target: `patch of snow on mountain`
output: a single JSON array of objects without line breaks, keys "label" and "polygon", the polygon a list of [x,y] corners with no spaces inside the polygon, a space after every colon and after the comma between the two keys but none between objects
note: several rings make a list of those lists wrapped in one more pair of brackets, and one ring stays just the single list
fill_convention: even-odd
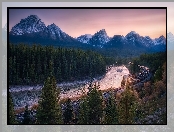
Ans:
[{"label": "patch of snow on mountain", "polygon": [[91,40],[92,36],[91,34],[84,34],[86,35],[82,35],[78,37],[77,38],[78,41],[83,43],[87,43],[88,45],[90,38]]},{"label": "patch of snow on mountain", "polygon": [[163,35],[158,38],[155,38],[153,41],[155,46],[156,45],[166,45],[166,40],[164,36]]},{"label": "patch of snow on mountain", "polygon": [[98,35],[100,43],[103,44],[105,44],[110,41],[109,37],[106,32],[105,29],[103,29],[99,31],[96,35]]},{"label": "patch of snow on mountain", "polygon": [[13,28],[12,26],[11,33],[14,35],[23,35],[23,34],[36,32],[45,31],[43,30],[47,27],[45,25],[37,15],[31,15],[26,18],[24,19],[21,19],[20,23],[16,24]]},{"label": "patch of snow on mountain", "polygon": [[61,36],[66,37],[66,33],[65,33],[57,26],[53,23],[53,24],[47,26],[48,32],[49,32],[51,37],[54,39],[60,38],[63,37]]}]

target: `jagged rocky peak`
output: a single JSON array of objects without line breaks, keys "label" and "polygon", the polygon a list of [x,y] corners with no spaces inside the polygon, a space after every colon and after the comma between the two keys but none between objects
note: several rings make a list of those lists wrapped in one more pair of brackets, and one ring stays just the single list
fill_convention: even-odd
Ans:
[{"label": "jagged rocky peak", "polygon": [[130,34],[138,34],[134,31],[131,31]]},{"label": "jagged rocky peak", "polygon": [[77,38],[78,41],[83,43],[87,43],[88,45],[90,38],[91,40],[92,36],[91,34],[84,34],[86,35],[82,35],[78,37]]},{"label": "jagged rocky peak", "polygon": [[56,28],[60,28],[54,23],[51,24],[47,26],[49,27]]},{"label": "jagged rocky peak", "polygon": [[114,41],[112,40],[116,41],[121,40],[121,41],[125,40],[124,36],[120,35],[115,35],[111,38],[109,39],[111,40]]},{"label": "jagged rocky peak", "polygon": [[52,39],[55,39],[66,38],[70,36],[68,35],[59,28],[56,24],[52,23],[52,24],[47,26],[47,30],[49,33]]},{"label": "jagged rocky peak", "polygon": [[96,33],[100,34],[104,35],[104,36],[109,38],[109,36],[107,34],[105,29],[102,29]]},{"label": "jagged rocky peak", "polygon": [[78,37],[77,38],[78,41],[84,43],[95,45],[101,45],[105,44],[110,41],[110,39],[108,35],[107,34],[105,29],[102,29],[98,31],[93,35],[89,34],[82,35]]},{"label": "jagged rocky peak", "polygon": [[98,32],[102,33],[106,33],[106,30],[104,29],[99,30]]},{"label": "jagged rocky peak", "polygon": [[146,36],[144,37],[148,40],[152,39],[148,36]]},{"label": "jagged rocky peak", "polygon": [[161,39],[165,40],[166,38],[162,35],[158,38]]},{"label": "jagged rocky peak", "polygon": [[154,41],[155,45],[165,45],[166,43],[166,39],[162,34],[159,38],[155,38]]},{"label": "jagged rocky peak", "polygon": [[46,28],[45,24],[41,20],[37,15],[31,15],[26,18],[24,19],[21,19],[21,21],[13,27],[12,28],[10,32],[11,34],[16,35],[22,35],[28,33],[40,32],[45,30]]},{"label": "jagged rocky peak", "polygon": [[129,32],[125,37],[127,38],[130,37],[139,36],[139,34],[137,32],[133,31]]},{"label": "jagged rocky peak", "polygon": [[105,44],[110,41],[110,39],[108,35],[107,34],[105,29],[101,29],[101,30],[96,33],[95,33],[93,37],[99,38],[97,39],[99,40],[101,44]]},{"label": "jagged rocky peak", "polygon": [[134,42],[136,40],[141,41],[141,37],[137,32],[133,31],[129,32],[125,37],[126,39],[131,41]]},{"label": "jagged rocky peak", "polygon": [[40,18],[36,15],[31,15],[29,16],[25,19],[31,20],[33,20],[31,19],[38,21],[36,20],[40,20]]},{"label": "jagged rocky peak", "polygon": [[166,39],[163,35],[161,36],[160,36],[158,40],[159,40],[160,43],[165,45],[166,43]]},{"label": "jagged rocky peak", "polygon": [[52,24],[47,26],[48,29],[54,31],[61,31],[61,30],[56,24],[52,23]]},{"label": "jagged rocky peak", "polygon": [[92,35],[90,34],[86,34],[84,35],[88,38],[92,38]]}]

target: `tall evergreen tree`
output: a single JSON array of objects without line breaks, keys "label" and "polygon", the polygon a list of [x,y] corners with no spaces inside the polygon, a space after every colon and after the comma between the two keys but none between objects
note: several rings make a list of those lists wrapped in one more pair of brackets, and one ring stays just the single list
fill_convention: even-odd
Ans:
[{"label": "tall evergreen tree", "polygon": [[106,102],[105,113],[104,120],[104,124],[117,124],[118,122],[118,115],[117,108],[114,96],[111,96],[111,98],[110,96]]},{"label": "tall evergreen tree", "polygon": [[135,114],[136,114],[135,112],[137,108],[138,101],[137,97],[134,92],[129,85],[126,84],[126,88],[124,92],[121,94],[121,98],[120,100],[117,109],[118,107],[118,115],[119,113],[118,119],[120,124],[134,124],[135,122]]},{"label": "tall evergreen tree", "polygon": [[79,124],[89,124],[89,107],[88,102],[86,98],[82,99],[80,106],[79,116],[78,123]]},{"label": "tall evergreen tree", "polygon": [[81,104],[80,103],[80,108],[78,124],[100,124],[101,122],[102,115],[103,111],[102,102],[102,95],[100,91],[98,90],[99,88],[99,86],[90,84],[89,89],[88,87],[89,91],[86,97],[83,98]]},{"label": "tall evergreen tree", "polygon": [[102,104],[102,95],[100,91],[98,90],[99,88],[100,87],[95,84],[96,85],[92,86],[92,89],[89,93],[87,98],[89,107],[89,124],[100,124],[101,119],[102,115],[102,107],[103,109]]},{"label": "tall evergreen tree", "polygon": [[61,124],[62,122],[62,118],[60,105],[58,104],[59,98],[59,91],[57,89],[56,85],[56,81],[54,77],[52,76],[50,77],[48,77],[44,84],[44,88],[43,86],[42,91],[41,97],[39,101],[39,104],[37,112],[37,124]]}]

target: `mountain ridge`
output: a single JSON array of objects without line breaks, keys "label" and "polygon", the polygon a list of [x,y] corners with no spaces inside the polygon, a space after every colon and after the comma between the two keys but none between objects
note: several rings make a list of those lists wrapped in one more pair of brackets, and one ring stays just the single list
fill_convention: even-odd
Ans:
[{"label": "mountain ridge", "polygon": [[35,43],[39,43],[45,45],[51,44],[54,46],[76,47],[91,48],[101,49],[104,48],[109,48],[124,49],[122,48],[131,49],[144,50],[144,48],[147,50],[156,52],[161,51],[165,51],[166,49],[166,38],[162,35],[158,38],[152,39],[148,36],[142,36],[138,34],[138,33],[134,31],[130,31],[127,35],[123,36],[124,35],[114,35],[113,37],[109,37],[105,29],[102,29],[98,31],[92,35],[90,34],[80,35],[79,37],[75,38],[72,37],[66,33],[61,30],[57,25],[53,23],[47,26],[41,20],[37,15],[31,15],[24,19],[21,19],[21,21],[13,27],[9,33],[10,38],[9,36],[11,42],[20,43],[18,42]]}]

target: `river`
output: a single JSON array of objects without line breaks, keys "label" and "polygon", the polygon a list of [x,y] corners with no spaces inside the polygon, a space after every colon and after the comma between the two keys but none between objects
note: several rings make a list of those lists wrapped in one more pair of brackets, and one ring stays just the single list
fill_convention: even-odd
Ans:
[{"label": "river", "polygon": [[[30,106],[37,103],[43,86],[36,85],[38,86],[17,86],[13,87],[11,86],[9,90],[12,94],[14,101],[15,107],[16,109],[22,107],[23,107],[27,104]],[[117,66],[119,67],[114,66],[116,67],[111,67],[103,77],[98,79],[94,79],[93,83],[96,82],[99,84],[100,88],[100,90],[105,90],[111,88],[117,88],[121,86],[121,82],[123,78],[124,75],[128,75],[129,74],[129,70],[124,66]],[[88,92],[89,80],[84,80],[86,81],[79,81],[69,82],[65,83],[57,84],[58,87],[62,89],[65,87],[67,87],[71,89],[69,90],[61,90],[60,97],[60,99],[67,98],[69,98],[68,97],[73,99],[75,98],[79,98],[82,94],[82,89],[86,92],[84,93]],[[5,95],[4,91],[3,92]]]}]

